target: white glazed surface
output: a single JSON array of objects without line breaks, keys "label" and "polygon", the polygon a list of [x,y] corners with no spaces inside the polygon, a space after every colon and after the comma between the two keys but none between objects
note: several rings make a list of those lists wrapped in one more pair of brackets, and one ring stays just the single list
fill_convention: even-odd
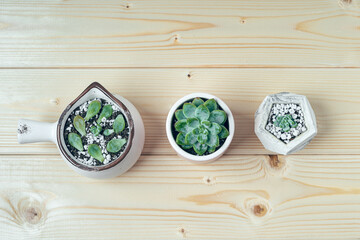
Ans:
[{"label": "white glazed surface", "polygon": [[[317,133],[317,129],[316,118],[313,110],[306,96],[291,93],[283,92],[276,94],[270,95],[265,98],[259,107],[255,114],[255,132],[257,136],[262,143],[265,148],[273,152],[285,155],[293,153],[302,149],[315,137]],[[293,140],[287,144],[284,143],[277,138],[266,130],[265,126],[268,120],[269,114],[273,103],[295,103],[300,105],[304,114],[305,121],[306,131],[298,136]]]},{"label": "white glazed surface", "polygon": [[[235,130],[235,124],[232,112],[226,104],[222,100],[215,96],[210,94],[204,93],[192,93],[181,98],[173,105],[168,114],[166,122],[166,131],[167,137],[171,145],[178,155],[183,158],[195,163],[209,163],[214,161],[220,158],[228,148],[233,138]],[[228,117],[229,129],[229,135],[222,146],[215,152],[208,155],[202,156],[198,156],[188,153],[178,146],[172,134],[171,126],[173,117],[175,112],[181,104],[187,101],[197,97],[208,99],[214,98],[222,109],[225,111]]]},{"label": "white glazed surface", "polygon": [[[134,135],[131,148],[124,159],[117,165],[111,168],[100,171],[85,171],[73,165],[61,154],[68,166],[81,175],[92,178],[103,179],[116,177],[126,172],[136,163],[140,156],[143,149],[145,138],[145,128],[140,114],[132,103],[126,99],[118,95],[113,95],[117,98],[127,107],[133,119],[134,125]],[[18,133],[18,143],[29,143],[47,141],[53,141],[59,149],[59,143],[57,141],[56,131],[57,123],[47,123],[23,119],[19,119],[19,130],[25,124],[28,129],[25,133]],[[74,109],[85,102],[96,97],[105,99],[109,99],[104,94],[97,89],[92,89],[74,104],[71,109],[67,112],[61,125],[61,133],[64,129],[65,121]],[[64,137],[60,135],[62,144],[65,144]],[[66,151],[71,155],[66,146],[65,147]]]}]

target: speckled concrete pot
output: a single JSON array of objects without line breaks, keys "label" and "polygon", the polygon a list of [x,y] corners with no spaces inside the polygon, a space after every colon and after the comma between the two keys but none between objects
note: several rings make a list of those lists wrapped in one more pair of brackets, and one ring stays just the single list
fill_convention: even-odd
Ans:
[{"label": "speckled concrete pot", "polygon": [[[276,94],[270,95],[265,98],[259,107],[255,114],[255,132],[257,136],[266,149],[276,153],[285,155],[293,153],[302,149],[315,137],[317,133],[317,129],[316,118],[313,110],[306,96],[285,92]],[[305,122],[303,124],[306,130],[292,140],[285,144],[281,139],[277,137],[266,129],[266,126],[269,120],[271,110],[274,104],[295,104],[301,108]]]}]

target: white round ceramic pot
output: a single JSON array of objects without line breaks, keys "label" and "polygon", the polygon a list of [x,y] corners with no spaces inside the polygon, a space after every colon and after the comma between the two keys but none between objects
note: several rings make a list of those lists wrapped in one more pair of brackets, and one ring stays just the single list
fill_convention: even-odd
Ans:
[{"label": "white round ceramic pot", "polygon": [[[145,138],[145,130],[141,116],[133,104],[124,98],[118,95],[113,95],[100,84],[95,82],[89,86],[72,102],[65,109],[57,122],[53,123],[47,123],[23,119],[20,119],[18,125],[18,141],[20,144],[37,142],[52,141],[57,145],[61,155],[70,168],[82,175],[87,177],[100,179],[116,177],[126,172],[136,163],[140,156],[143,149]],[[86,165],[78,161],[70,152],[65,144],[64,135],[64,128],[66,120],[77,107],[87,101],[95,98],[104,99],[117,105],[125,117],[129,127],[129,138],[124,151],[118,158],[107,164],[99,166],[92,166]]]},{"label": "white round ceramic pot", "polygon": [[[235,124],[233,115],[231,111],[227,105],[219,98],[213,95],[206,93],[192,93],[181,98],[173,105],[168,114],[166,122],[166,131],[167,137],[171,145],[176,152],[181,157],[190,161],[194,163],[209,163],[214,161],[220,158],[225,152],[228,148],[233,138],[235,130]],[[191,154],[182,149],[176,142],[176,136],[173,136],[172,126],[173,122],[173,118],[175,117],[175,111],[181,107],[183,103],[188,102],[197,97],[205,99],[215,99],[218,104],[227,115],[227,119],[229,127],[229,135],[226,139],[222,146],[214,152],[210,154],[201,156]]]}]

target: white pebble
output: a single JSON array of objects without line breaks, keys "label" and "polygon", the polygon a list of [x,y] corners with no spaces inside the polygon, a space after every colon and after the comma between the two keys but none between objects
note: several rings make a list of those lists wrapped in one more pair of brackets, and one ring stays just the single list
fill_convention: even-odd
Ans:
[{"label": "white pebble", "polygon": [[285,134],[281,134],[281,139],[284,139],[282,140],[286,139],[286,135]]},{"label": "white pebble", "polygon": [[302,127],[301,131],[302,129],[302,132],[304,132],[308,129],[306,127]]}]

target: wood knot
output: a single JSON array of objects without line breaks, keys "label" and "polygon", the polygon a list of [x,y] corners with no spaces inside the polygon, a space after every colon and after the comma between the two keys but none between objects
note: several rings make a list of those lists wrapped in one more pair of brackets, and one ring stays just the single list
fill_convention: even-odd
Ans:
[{"label": "wood knot", "polygon": [[186,230],[182,227],[178,229],[178,235],[179,235],[184,238],[186,237]]},{"label": "wood knot", "polygon": [[258,217],[262,217],[266,215],[267,211],[266,205],[265,207],[263,204],[256,204],[258,205],[254,205],[252,210],[254,215]]},{"label": "wood knot", "polygon": [[203,182],[208,185],[213,185],[215,182],[215,178],[213,177],[206,176],[203,178]]},{"label": "wood knot", "polygon": [[272,168],[278,168],[282,167],[283,163],[279,160],[278,155],[269,155],[269,163]]},{"label": "wood knot", "polygon": [[132,8],[132,4],[130,3],[126,3],[124,7],[127,9],[128,9]]},{"label": "wood knot", "polygon": [[42,217],[42,213],[40,209],[41,208],[35,207],[29,207],[25,209],[24,208],[23,215],[26,222],[31,224],[35,224],[39,223]]},{"label": "wood knot", "polygon": [[351,5],[352,1],[353,0],[338,0],[338,5],[341,7],[339,8],[346,9]]},{"label": "wood knot", "polygon": [[50,104],[54,105],[58,105],[59,103],[59,99],[57,98],[53,99],[51,99],[49,100]]},{"label": "wood knot", "polygon": [[188,72],[187,76],[190,80],[191,77],[191,74],[189,73]]},{"label": "wood knot", "polygon": [[180,35],[179,34],[175,34],[174,37],[174,41],[177,42],[179,41],[180,37]]},{"label": "wood knot", "polygon": [[248,214],[249,218],[253,220],[255,224],[256,223],[260,223],[262,218],[270,214],[271,211],[272,213],[272,209],[269,203],[266,199],[260,198],[254,197],[256,198],[250,198],[245,200],[245,208]]},{"label": "wood knot", "polygon": [[45,220],[45,214],[46,216],[45,208],[44,204],[41,204],[38,200],[31,198],[25,198],[21,200],[20,200],[18,204],[19,214],[20,215],[22,219],[22,223],[29,226],[39,225],[43,223]]}]

